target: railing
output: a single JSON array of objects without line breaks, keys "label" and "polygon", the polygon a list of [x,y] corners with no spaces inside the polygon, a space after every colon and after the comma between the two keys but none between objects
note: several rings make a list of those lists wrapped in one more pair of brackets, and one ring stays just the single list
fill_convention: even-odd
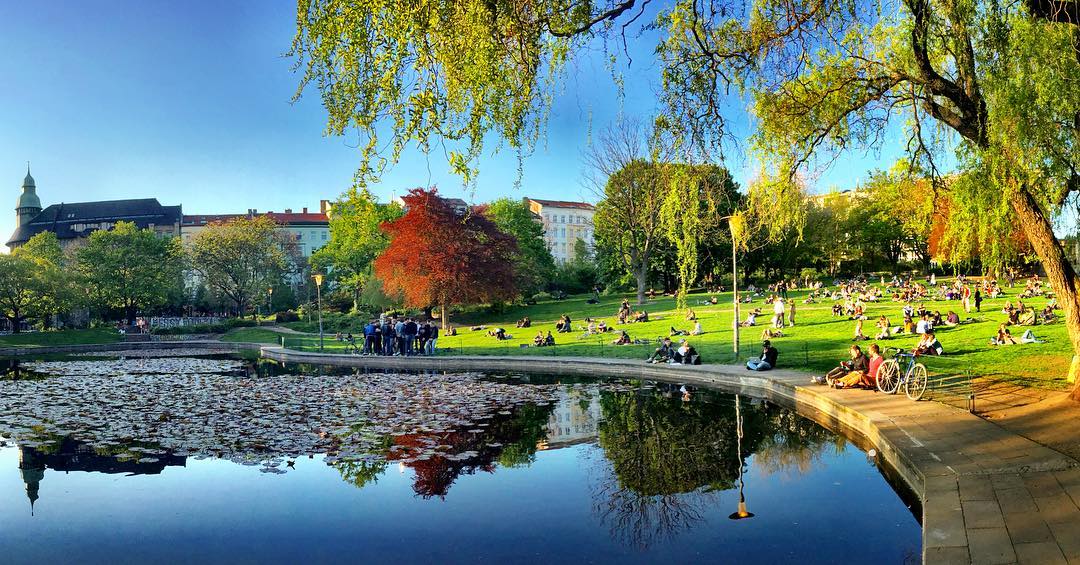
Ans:
[{"label": "railing", "polygon": [[152,328],[168,328],[181,327],[216,324],[224,321],[228,318],[206,316],[208,317],[153,317],[149,318],[149,326]]}]

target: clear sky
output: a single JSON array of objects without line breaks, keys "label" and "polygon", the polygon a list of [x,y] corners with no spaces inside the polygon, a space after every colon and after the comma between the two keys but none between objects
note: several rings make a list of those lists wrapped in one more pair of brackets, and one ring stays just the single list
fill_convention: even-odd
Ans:
[{"label": "clear sky", "polygon": [[[314,89],[296,104],[289,103],[298,81],[285,54],[294,33],[296,4],[290,0],[252,0],[167,2],[162,0],[0,2],[0,185],[0,203],[9,202],[10,212],[0,212],[0,232],[6,237],[14,228],[14,207],[29,159],[43,206],[55,203],[156,196],[164,205],[182,204],[186,214],[316,208],[320,199],[332,199],[349,186],[359,158],[354,140],[324,137],[325,112]],[[552,112],[547,139],[527,161],[521,189],[514,189],[517,162],[509,152],[484,158],[475,195],[466,194],[459,179],[449,174],[441,152],[427,157],[412,151],[386,175],[374,192],[384,199],[416,186],[437,185],[444,194],[482,201],[500,196],[569,199],[591,199],[583,183],[582,155],[591,133],[605,128],[621,109],[627,114],[652,115],[658,72],[645,56],[637,56],[628,68],[621,62],[628,86],[625,101],[617,103],[610,75],[598,57],[588,58],[572,69]],[[849,186],[866,177],[869,169],[888,166],[897,153],[899,139],[880,154],[856,155],[841,161],[817,181],[816,190]],[[727,165],[741,182],[752,176],[747,163],[735,157]],[[646,55],[653,46],[644,41],[631,49]]]}]

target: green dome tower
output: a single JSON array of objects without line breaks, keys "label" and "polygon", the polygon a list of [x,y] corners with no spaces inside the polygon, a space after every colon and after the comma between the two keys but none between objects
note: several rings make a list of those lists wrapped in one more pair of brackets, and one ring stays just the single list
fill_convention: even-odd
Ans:
[{"label": "green dome tower", "polygon": [[40,200],[36,193],[36,185],[34,180],[30,173],[30,167],[28,161],[28,169],[22,185],[22,192],[18,200],[16,209],[17,217],[17,221],[16,228],[30,221],[40,213],[42,209]]}]

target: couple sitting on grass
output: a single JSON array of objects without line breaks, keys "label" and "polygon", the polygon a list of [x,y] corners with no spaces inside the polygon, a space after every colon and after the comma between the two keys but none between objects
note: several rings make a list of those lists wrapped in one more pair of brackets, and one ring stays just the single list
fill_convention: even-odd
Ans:
[{"label": "couple sitting on grass", "polygon": [[667,337],[662,340],[660,347],[655,350],[654,354],[647,359],[647,362],[655,364],[660,363],[694,365],[700,365],[701,361],[700,356],[694,348],[685,340],[680,340],[679,347],[675,348],[670,337]]},{"label": "couple sitting on grass", "polygon": [[[868,347],[870,354],[869,358],[865,355],[859,346],[854,344],[850,346],[849,351],[850,359],[842,362],[839,366],[831,370],[823,379],[825,383],[834,388],[876,388],[878,371],[884,359],[880,351],[880,347],[875,343]],[[821,383],[822,379],[812,378],[812,382]]]}]

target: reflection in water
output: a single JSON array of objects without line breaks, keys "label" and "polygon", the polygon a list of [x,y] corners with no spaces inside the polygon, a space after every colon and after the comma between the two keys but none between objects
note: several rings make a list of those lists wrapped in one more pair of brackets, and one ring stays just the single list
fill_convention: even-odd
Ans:
[{"label": "reflection in water", "polygon": [[604,460],[595,462],[593,488],[594,512],[609,528],[613,536],[640,548],[646,548],[658,541],[670,539],[684,529],[702,520],[705,508],[717,504],[716,493],[734,489],[749,456],[764,446],[774,453],[790,450],[809,452],[831,440],[832,434],[808,420],[790,417],[792,412],[767,402],[757,401],[749,406],[737,405],[730,395],[702,391],[690,402],[685,402],[666,384],[629,393],[601,393],[602,421],[598,437]]},{"label": "reflection in water", "polygon": [[[39,447],[19,445],[19,468],[30,503],[32,514],[35,502],[39,499],[40,482],[45,478],[46,469],[65,473],[78,472],[136,475],[161,473],[167,466],[185,466],[187,458],[145,446],[130,445],[121,450],[103,453],[85,444],[66,437],[59,437],[41,442]],[[119,452],[130,453],[134,450],[142,451],[154,455],[153,457],[116,457]]]},{"label": "reflection in water", "polygon": [[[645,550],[700,528],[708,521],[753,518],[746,502],[748,468],[766,475],[781,473],[806,474],[827,451],[842,452],[845,441],[812,422],[769,402],[672,385],[622,381],[563,382],[536,376],[513,383],[504,377],[469,374],[362,374],[355,370],[305,368],[260,362],[189,378],[187,374],[123,375],[106,380],[93,374],[94,366],[83,361],[44,381],[0,382],[0,392],[52,404],[0,417],[19,445],[18,464],[32,512],[47,470],[66,472],[157,474],[168,466],[186,466],[188,455],[215,455],[245,464],[263,464],[262,472],[279,473],[277,460],[320,454],[346,483],[362,489],[371,487],[395,467],[411,473],[411,492],[420,499],[445,499],[460,477],[534,465],[538,452],[564,449],[586,462],[588,507],[603,535],[621,546]],[[138,398],[146,410],[121,412],[126,403],[101,392],[105,386],[128,387],[125,398]],[[141,360],[142,367],[203,367],[211,362]],[[10,379],[41,378],[10,363],[0,367]],[[776,513],[762,508],[758,488],[758,523]],[[79,405],[97,399],[115,405],[110,413],[99,404]]]}]

